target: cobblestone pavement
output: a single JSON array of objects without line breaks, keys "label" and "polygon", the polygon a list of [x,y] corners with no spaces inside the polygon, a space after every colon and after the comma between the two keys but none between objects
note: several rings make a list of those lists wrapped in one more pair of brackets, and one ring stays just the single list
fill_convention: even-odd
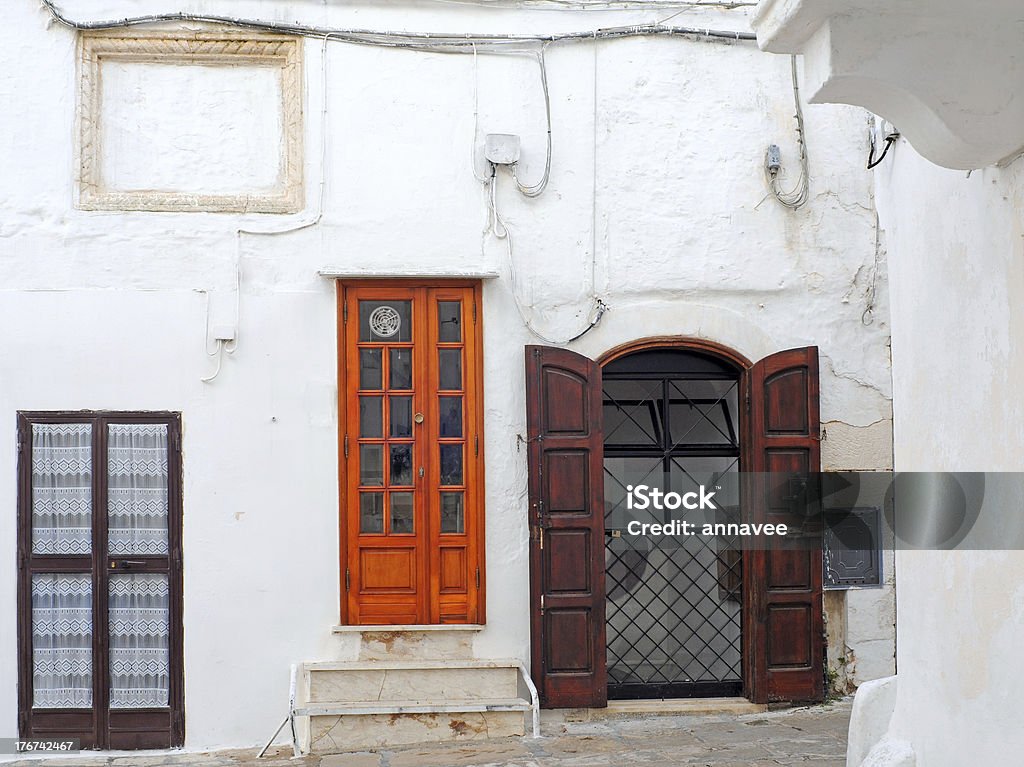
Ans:
[{"label": "cobblestone pavement", "polygon": [[575,723],[545,722],[541,739],[519,738],[431,745],[318,757],[290,758],[290,750],[276,749],[257,761],[254,750],[201,753],[152,753],[128,755],[69,756],[64,758],[21,760],[4,767],[200,767],[662,767],[776,767],[780,765],[806,765],[816,767],[844,767],[847,731],[852,698],[831,704],[740,716],[622,716]]}]

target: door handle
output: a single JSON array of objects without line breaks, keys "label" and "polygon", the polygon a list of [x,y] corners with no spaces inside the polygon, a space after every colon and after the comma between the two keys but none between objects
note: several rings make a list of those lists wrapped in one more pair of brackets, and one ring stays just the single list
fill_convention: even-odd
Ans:
[{"label": "door handle", "polygon": [[119,560],[111,559],[109,565],[109,569],[114,570],[122,569],[123,570],[129,570],[136,565],[146,565],[146,561],[132,560]]}]

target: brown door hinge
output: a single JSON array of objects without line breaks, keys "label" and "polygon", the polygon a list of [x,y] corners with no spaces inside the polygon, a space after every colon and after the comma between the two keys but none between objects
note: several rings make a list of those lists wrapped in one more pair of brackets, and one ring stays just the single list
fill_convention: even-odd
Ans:
[{"label": "brown door hinge", "polygon": [[350,570],[346,567],[345,574],[345,587],[346,591],[350,591]]},{"label": "brown door hinge", "polygon": [[480,569],[481,568],[477,567],[475,573],[475,578],[476,588],[479,589],[480,587]]},{"label": "brown door hinge", "polygon": [[348,434],[344,434],[344,441],[343,445],[344,455],[347,458],[349,455],[349,438]]},{"label": "brown door hinge", "polygon": [[473,323],[476,324],[477,322],[477,306],[476,301],[473,301],[472,306],[472,315]]}]

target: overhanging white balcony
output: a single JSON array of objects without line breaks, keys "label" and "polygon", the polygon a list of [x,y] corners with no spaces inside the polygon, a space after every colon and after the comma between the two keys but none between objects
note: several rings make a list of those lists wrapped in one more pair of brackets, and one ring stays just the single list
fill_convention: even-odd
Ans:
[{"label": "overhanging white balcony", "polygon": [[753,20],[761,48],[770,52],[804,54],[806,89],[812,103],[845,103],[864,107],[894,123],[919,153],[939,165],[966,170],[1012,160],[1024,150],[1024,4],[1017,0],[761,0]]}]

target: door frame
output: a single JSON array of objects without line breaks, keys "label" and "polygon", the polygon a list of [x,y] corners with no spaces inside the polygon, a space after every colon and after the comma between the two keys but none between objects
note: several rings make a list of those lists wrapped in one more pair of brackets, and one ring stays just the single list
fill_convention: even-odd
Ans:
[{"label": "door frame", "polygon": [[[18,730],[21,738],[54,738],[68,725],[67,716],[60,711],[90,712],[92,742],[82,744],[83,748],[122,749],[176,748],[183,746],[185,732],[182,539],[183,533],[183,474],[181,413],[171,411],[152,411],[65,410],[61,411],[18,411],[17,416],[17,554]],[[167,565],[169,596],[169,743],[153,745],[128,722],[124,737],[112,745],[109,703],[109,656],[101,650],[109,647],[108,595],[94,589],[107,569],[107,483],[106,458],[107,436],[104,426],[111,423],[168,424],[168,544]],[[93,586],[93,705],[91,709],[45,709],[54,723],[41,726],[33,721],[33,677],[31,581],[34,572],[86,572],[66,565],[47,569],[47,554],[37,566],[32,564],[32,483],[31,424],[36,423],[70,423],[91,422],[93,429],[92,456],[93,531],[90,575]],[[136,712],[144,715],[154,710],[127,709],[124,719]],[[97,471],[100,459],[105,469]],[[85,732],[76,727],[75,734]]]},{"label": "door frame", "polygon": [[[359,292],[408,291],[410,295],[422,292],[424,304],[420,321],[425,321],[430,294],[449,290],[470,292],[472,302],[464,308],[463,322],[473,327],[472,343],[467,335],[462,336],[466,354],[463,372],[466,398],[475,401],[472,417],[465,411],[466,526],[470,524],[470,499],[475,508],[473,520],[474,533],[468,536],[466,581],[468,620],[457,623],[486,625],[486,515],[484,422],[485,406],[484,367],[483,286],[481,279],[430,276],[391,278],[340,278],[335,281],[336,305],[336,349],[338,426],[337,445],[339,588],[339,622],[343,625],[360,625],[361,621],[356,608],[357,576],[354,572],[358,519],[350,507],[355,485],[350,485],[350,473],[358,463],[348,457],[358,451],[358,405],[349,370],[349,312],[352,299],[358,308]],[[439,531],[428,526],[425,530],[430,558],[422,563],[426,593],[419,595],[427,625],[443,625],[438,560],[441,541]],[[414,359],[415,392],[427,399],[431,396],[427,367],[418,370]],[[356,307],[353,318],[358,329],[358,311]],[[472,461],[469,454],[470,445],[473,449]]]}]

